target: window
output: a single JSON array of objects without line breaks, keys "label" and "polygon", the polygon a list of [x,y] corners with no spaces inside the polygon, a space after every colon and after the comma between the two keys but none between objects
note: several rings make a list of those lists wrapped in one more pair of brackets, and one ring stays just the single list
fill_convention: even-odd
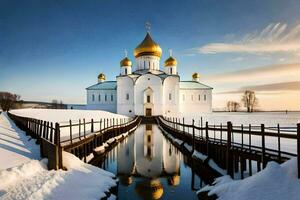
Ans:
[{"label": "window", "polygon": [[185,101],[185,95],[183,93],[182,98],[182,100]]},{"label": "window", "polygon": [[191,101],[193,101],[193,95],[191,95]]},{"label": "window", "polygon": [[101,95],[99,93],[98,98],[99,103],[101,100]]},{"label": "window", "polygon": [[150,103],[150,95],[147,95],[147,103]]},{"label": "window", "polygon": [[144,61],[144,70],[146,67],[146,61]]},{"label": "window", "polygon": [[169,93],[169,100],[172,100],[172,95],[173,94]]},{"label": "window", "polygon": [[201,95],[199,93],[198,98],[199,102],[201,99]]},{"label": "window", "polygon": [[126,96],[126,100],[129,100],[129,94],[127,92]]},{"label": "window", "polygon": [[147,138],[148,143],[152,142],[151,141],[151,135],[148,135]]},{"label": "window", "polygon": [[113,94],[111,94],[111,101],[113,101]]},{"label": "window", "polygon": [[206,93],[204,96],[204,101],[206,101]]},{"label": "window", "polygon": [[170,74],[173,74],[173,70],[171,66],[170,70]]},{"label": "window", "polygon": [[125,75],[127,75],[127,68],[125,68]]},{"label": "window", "polygon": [[95,101],[95,95],[93,93],[92,97],[92,101]]},{"label": "window", "polygon": [[151,64],[149,60],[149,69],[151,69]]},{"label": "window", "polygon": [[105,101],[107,101],[107,94],[105,94]]}]

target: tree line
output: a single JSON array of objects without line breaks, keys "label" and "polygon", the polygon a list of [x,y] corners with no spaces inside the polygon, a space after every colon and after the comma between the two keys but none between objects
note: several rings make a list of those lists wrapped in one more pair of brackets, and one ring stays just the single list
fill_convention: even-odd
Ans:
[{"label": "tree line", "polygon": [[[242,97],[241,102],[244,107],[246,108],[247,112],[253,112],[254,110],[258,105],[258,100],[254,91],[248,90],[247,90],[243,93]],[[239,110],[241,106],[241,104],[239,102],[233,101],[228,101],[226,105],[227,111],[231,112],[235,112]]]}]

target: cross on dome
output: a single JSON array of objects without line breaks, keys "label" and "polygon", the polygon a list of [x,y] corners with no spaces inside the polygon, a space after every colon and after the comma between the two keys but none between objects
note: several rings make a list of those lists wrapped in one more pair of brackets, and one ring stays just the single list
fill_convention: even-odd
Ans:
[{"label": "cross on dome", "polygon": [[150,22],[146,22],[145,24],[145,28],[148,33],[150,32],[151,28],[151,23]]},{"label": "cross on dome", "polygon": [[169,49],[169,56],[172,57],[172,49]]},{"label": "cross on dome", "polygon": [[126,58],[128,56],[127,49],[124,50],[125,56]]}]

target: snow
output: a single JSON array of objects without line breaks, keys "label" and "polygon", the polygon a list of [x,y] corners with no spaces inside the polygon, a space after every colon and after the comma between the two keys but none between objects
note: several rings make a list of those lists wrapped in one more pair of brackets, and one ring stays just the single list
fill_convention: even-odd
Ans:
[{"label": "snow", "polygon": [[[98,131],[104,127],[103,121],[100,126],[100,120],[103,120],[104,118],[109,119],[115,118],[116,119],[126,119],[126,121],[131,120],[127,116],[116,114],[109,112],[98,110],[78,110],[56,109],[35,109],[29,108],[31,109],[23,109],[11,110],[10,113],[20,116],[38,119],[54,123],[58,122],[61,125],[69,125],[69,120],[71,120],[73,124],[78,124],[81,118],[81,135],[83,135],[84,126],[82,125],[84,118],[86,122],[90,122],[92,118],[96,123],[94,123],[94,131]],[[69,139],[70,135],[70,130],[69,126],[64,128],[60,128],[61,140]],[[79,126],[72,127],[72,132],[73,138],[77,135],[78,137],[79,130]],[[91,126],[89,123],[86,127],[86,134],[89,134],[91,131]],[[113,125],[111,119],[111,123],[109,126]]]},{"label": "snow", "polygon": [[204,161],[209,157],[195,150],[192,155],[192,157],[194,157],[203,161]]},{"label": "snow", "polygon": [[37,142],[33,139],[30,140],[30,137],[26,136],[24,131],[20,130],[12,121],[5,112],[0,115],[0,170],[6,169],[20,165],[29,161],[32,159],[40,159],[40,153],[39,146],[34,143]]},{"label": "snow", "polygon": [[64,165],[68,170],[67,171],[61,170],[47,170],[47,158],[40,161],[36,160],[32,160],[17,167],[12,168],[8,170],[4,170],[0,171],[0,178],[1,182],[0,189],[0,198],[4,200],[13,199],[95,199],[99,199],[106,196],[105,194],[111,187],[116,186],[116,180],[113,179],[114,175],[111,173],[83,162],[73,155],[63,151]]},{"label": "snow", "polygon": [[233,180],[228,176],[224,176],[216,179],[213,186],[206,186],[198,192],[205,191],[209,191],[209,195],[217,194],[219,200],[258,200],[262,199],[267,200],[285,199],[294,200],[298,200],[300,195],[300,179],[297,178],[297,160],[298,159],[294,158],[280,165],[275,162],[269,162],[266,168],[252,176],[241,180]]},{"label": "snow", "polygon": [[[31,139],[12,122],[8,117],[6,113],[2,113],[0,116],[0,196],[0,200],[27,199],[99,199],[105,197],[110,188],[117,185],[114,174],[85,163],[75,156],[67,152],[63,152],[63,165],[68,170],[48,170],[47,165],[47,159],[40,160],[39,150],[39,146],[35,144],[35,140]],[[111,199],[116,199],[112,194]]]}]

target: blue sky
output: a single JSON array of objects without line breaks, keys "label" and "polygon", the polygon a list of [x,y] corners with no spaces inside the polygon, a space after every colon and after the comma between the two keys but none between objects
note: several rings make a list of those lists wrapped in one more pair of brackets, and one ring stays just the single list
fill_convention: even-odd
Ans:
[{"label": "blue sky", "polygon": [[[119,71],[119,62],[124,55],[124,49],[128,50],[129,57],[134,60],[132,53],[134,48],[141,42],[145,35],[145,22],[149,21],[152,25],[151,33],[155,41],[162,47],[163,51],[161,66],[168,55],[168,49],[173,48],[173,55],[178,59],[178,69],[182,80],[189,80],[193,72],[197,71],[203,76],[203,80],[215,87],[217,92],[236,90],[229,85],[225,87],[215,79],[215,75],[250,69],[255,69],[266,66],[298,63],[300,55],[297,47],[290,46],[276,50],[277,46],[270,45],[269,49],[260,49],[262,41],[258,38],[265,30],[271,34],[268,25],[279,34],[288,35],[300,22],[300,1],[256,0],[222,1],[218,0],[204,1],[189,0],[185,1],[149,1],[94,0],[84,1],[75,0],[65,1],[30,1],[0,0],[0,91],[10,91],[20,94],[24,100],[33,100],[50,101],[54,99],[60,99],[67,103],[85,103],[85,88],[96,82],[99,72],[104,72],[109,80],[114,80]],[[292,38],[298,45],[298,31]],[[243,44],[242,51],[240,45],[236,48],[231,44]],[[273,45],[278,40],[271,40]],[[278,79],[274,77],[273,83]],[[250,46],[248,39],[250,34]],[[265,37],[263,41],[270,39]],[[280,28],[284,29],[281,34]]]}]

